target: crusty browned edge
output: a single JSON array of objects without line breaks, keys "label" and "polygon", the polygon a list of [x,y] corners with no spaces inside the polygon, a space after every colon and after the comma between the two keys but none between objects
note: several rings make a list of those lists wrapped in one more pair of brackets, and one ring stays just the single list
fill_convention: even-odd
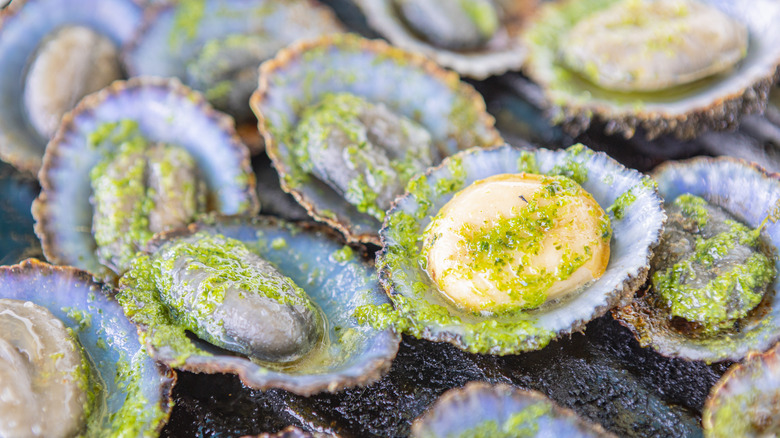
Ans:
[{"label": "crusty browned edge", "polygon": [[[655,248],[660,243],[660,239],[666,219],[664,214],[664,223],[657,232],[654,241],[655,243],[648,248],[647,255],[643,265],[639,267],[635,273],[627,273],[621,287],[614,290],[607,298],[607,302],[604,306],[596,307],[589,320],[574,321],[570,327],[557,333],[557,338],[579,332],[583,332],[588,322],[607,313],[611,309],[628,304],[633,298],[635,293],[647,280],[650,262]],[[382,228],[379,233],[381,241],[381,248],[376,254],[379,281],[387,294],[391,299],[396,293],[391,269],[385,264],[378,262],[385,257],[388,249],[384,238],[389,230],[389,219],[401,200],[412,195],[407,191],[393,202],[389,210]],[[470,351],[462,336],[444,331],[436,334],[427,326],[421,333],[421,338],[434,342],[447,342],[454,345],[463,350]],[[447,158],[440,165],[428,169],[425,173],[426,177],[446,166],[453,157],[463,157],[469,155],[513,146],[504,145],[490,148],[472,149],[464,151]],[[663,210],[663,201],[656,186],[654,191],[659,209]],[[495,354],[502,355],[519,353],[515,352],[479,352],[485,354]],[[597,155],[607,155],[603,152],[593,152]],[[621,164],[615,161],[619,168],[626,168]],[[528,351],[535,350],[530,347]]]},{"label": "crusty browned edge", "polygon": [[[11,266],[0,266],[0,276],[10,275],[15,276],[23,276],[35,273],[42,273],[46,275],[59,275],[69,277],[78,282],[87,285],[92,289],[96,290],[113,300],[115,292],[109,285],[100,282],[88,272],[69,266],[56,266],[31,258]],[[155,429],[158,433],[164,428],[170,417],[173,403],[172,392],[177,380],[177,374],[167,365],[157,362],[156,366],[162,380],[159,405],[164,415],[160,422]]]},{"label": "crusty browned edge", "polygon": [[[177,369],[197,373],[205,373],[209,374],[226,373],[237,375],[246,386],[259,390],[282,389],[306,397],[323,392],[336,392],[352,387],[369,385],[381,379],[389,371],[400,345],[401,335],[396,335],[398,341],[389,357],[374,359],[363,366],[364,372],[355,380],[343,375],[327,383],[316,386],[305,386],[283,380],[268,380],[261,385],[249,378],[252,371],[245,366],[239,366],[231,363],[205,362],[189,358],[182,364],[176,366]],[[158,233],[146,246],[144,253],[150,254],[158,250],[167,242],[173,239],[185,237],[217,224],[240,224],[248,226],[260,225],[280,227],[288,223],[306,232],[320,233],[336,241],[343,242],[343,236],[331,228],[323,224],[305,221],[299,222],[289,222],[273,216],[257,216],[252,218],[241,216],[215,216],[203,222],[197,222],[182,228]],[[147,343],[146,347],[150,356],[166,364],[172,364],[172,358],[162,357],[152,345]],[[361,263],[371,265],[367,258],[368,250],[363,245],[356,247],[362,256]],[[139,333],[148,331],[146,326],[138,324]]]},{"label": "crusty browned edge", "polygon": [[277,144],[261,111],[261,107],[270,86],[270,77],[293,61],[301,58],[306,51],[328,46],[335,46],[368,51],[380,54],[385,54],[404,59],[406,63],[425,72],[470,99],[481,116],[481,120],[493,137],[491,144],[504,143],[495,127],[495,119],[487,113],[484,100],[472,86],[461,81],[457,73],[444,70],[432,61],[421,55],[407,52],[392,46],[383,41],[365,39],[353,34],[332,34],[311,40],[299,42],[279,51],[276,57],[263,63],[260,67],[259,88],[252,94],[250,105],[258,120],[258,128],[264,139],[267,153],[280,177],[281,188],[292,195],[300,205],[304,207],[309,215],[319,222],[323,222],[343,233],[349,242],[372,243],[379,246],[379,236],[375,233],[356,234],[351,228],[351,224],[344,224],[328,215],[322,213],[297,189],[289,185],[284,177],[289,172],[289,168],[280,157]]},{"label": "crusty browned edge", "polygon": [[[162,12],[176,8],[175,4],[154,4],[145,7],[142,22],[133,35],[121,48],[120,58],[127,71],[128,75],[132,77],[139,75],[137,66],[130,61],[130,53],[136,49],[149,29],[156,21]],[[253,123],[245,123],[238,125],[237,129],[240,137],[253,156],[263,152],[265,148],[264,142]],[[333,10],[316,0],[304,0],[308,5],[307,9],[316,13],[318,22],[330,22],[346,33],[346,28],[336,15]],[[287,2],[276,0],[263,0],[269,2],[278,2],[281,6]],[[133,0],[142,4],[142,0]]]},{"label": "crusty browned edge", "polygon": [[[56,193],[58,189],[49,178],[49,170],[69,165],[59,154],[59,144],[63,142],[66,136],[74,128],[74,121],[81,113],[88,113],[110,97],[134,88],[149,87],[166,88],[171,92],[185,97],[202,110],[207,117],[213,120],[218,127],[229,134],[230,142],[229,146],[234,154],[240,157],[240,169],[248,176],[247,185],[244,191],[250,203],[246,213],[254,215],[259,212],[260,206],[256,191],[256,177],[252,169],[249,151],[237,135],[233,119],[229,116],[214,109],[201,94],[183,85],[177,78],[136,77],[123,81],[116,81],[107,87],[83,98],[74,109],[65,114],[55,135],[47,146],[38,178],[41,186],[41,192],[32,205],[32,213],[35,220],[34,231],[41,241],[43,252],[49,262],[56,264],[71,264],[76,262],[67,259],[69,255],[59,250],[48,231],[50,224],[57,220],[51,216],[47,206],[49,196]],[[116,281],[116,275],[107,269],[102,272],[91,273],[110,282]]]},{"label": "crusty browned edge", "polygon": [[[523,66],[523,71],[531,80],[542,88],[548,105],[546,111],[555,124],[559,124],[570,135],[575,137],[587,130],[595,119],[604,124],[604,132],[608,134],[620,134],[626,139],[632,138],[640,127],[648,141],[668,133],[681,140],[690,140],[707,131],[724,131],[736,129],[744,115],[762,114],[767,106],[770,89],[780,80],[780,59],[777,59],[765,74],[748,87],[719,97],[706,107],[695,108],[684,114],[673,115],[643,110],[627,110],[614,112],[604,105],[570,104],[561,106],[553,104],[547,89],[548,84],[527,61]],[[578,0],[560,0],[535,9],[528,21],[534,22],[540,19],[544,10],[553,7],[563,9],[569,4]]]},{"label": "crusty browned edge", "polygon": [[[653,340],[652,332],[660,330],[674,330],[669,327],[669,321],[658,313],[649,302],[651,294],[651,286],[647,285],[647,292],[641,297],[635,299],[625,305],[617,307],[612,310],[612,316],[623,326],[629,329],[637,340],[644,344],[646,340]],[[761,176],[767,180],[780,181],[780,174],[768,171],[754,162],[749,162],[738,158],[727,156],[714,157],[700,156],[685,160],[675,161],[667,161],[657,166],[649,175],[654,178],[669,168],[684,168],[702,163],[707,164],[713,164],[719,162],[730,162],[754,169]],[[665,350],[660,350],[652,342],[650,346],[659,354],[665,357],[676,358],[691,360],[689,357],[681,356]],[[740,361],[746,356],[733,355],[715,359],[715,362],[732,361]],[[772,300],[779,300],[780,296],[775,295]],[[747,357],[756,352],[748,352]],[[771,343],[766,347],[768,348],[773,344]]]},{"label": "crusty browned edge", "polygon": [[493,396],[500,398],[509,397],[519,400],[527,400],[533,403],[546,403],[552,406],[552,416],[562,418],[571,419],[580,429],[604,438],[618,438],[613,434],[607,431],[599,424],[586,421],[569,408],[562,407],[539,391],[528,389],[524,389],[504,383],[500,383],[495,385],[480,381],[473,381],[460,388],[450,389],[437,399],[432,406],[428,407],[424,413],[413,421],[411,428],[412,436],[420,436],[421,430],[425,422],[439,411],[449,409],[449,405],[456,404],[468,399],[472,392],[483,393],[488,397]]}]

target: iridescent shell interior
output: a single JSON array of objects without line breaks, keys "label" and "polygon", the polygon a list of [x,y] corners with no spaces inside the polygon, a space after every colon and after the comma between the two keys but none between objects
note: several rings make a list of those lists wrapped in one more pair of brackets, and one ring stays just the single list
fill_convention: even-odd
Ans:
[{"label": "iridescent shell interior", "polygon": [[[390,330],[379,331],[359,324],[352,315],[356,307],[368,304],[380,305],[389,301],[382,292],[373,269],[356,254],[345,259],[339,256],[344,246],[330,229],[309,225],[293,225],[268,217],[260,217],[253,220],[219,219],[191,226],[187,229],[160,235],[150,243],[150,248],[154,248],[170,239],[198,232],[221,235],[241,241],[301,287],[322,311],[326,324],[324,348],[315,348],[303,358],[291,363],[276,364],[256,361],[218,348],[201,340],[186,337],[159,345],[152,343],[157,332],[163,332],[173,321],[159,321],[151,325],[140,324],[140,330],[145,331],[149,349],[157,360],[187,371],[213,373],[236,373],[248,387],[263,389],[280,388],[303,396],[325,391],[334,392],[348,387],[367,385],[377,380],[386,373],[398,349],[400,337]],[[122,291],[130,296],[139,288],[136,282],[122,280]]]},{"label": "iridescent shell interior", "polygon": [[524,390],[506,384],[492,385],[481,382],[472,382],[461,388],[453,389],[442,395],[428,411],[413,423],[411,437],[416,438],[424,438],[476,436],[502,436],[573,437],[579,438],[596,437],[614,437],[600,426],[580,419],[573,411],[559,406],[538,391]]},{"label": "iridescent shell interior", "polygon": [[734,128],[743,114],[761,113],[765,108],[770,87],[774,83],[780,58],[780,30],[774,25],[780,18],[780,4],[771,0],[701,0],[706,4],[716,7],[747,26],[749,34],[748,52],[745,58],[731,71],[658,92],[617,92],[600,88],[565,66],[559,55],[559,41],[578,21],[619,1],[615,0],[593,0],[581,1],[566,0],[545,5],[523,36],[529,49],[524,71],[544,89],[547,99],[554,108],[554,121],[560,122],[573,133],[580,133],[590,125],[592,118],[603,122],[607,133],[619,133],[632,138],[637,128],[642,128],[650,138],[666,133],[689,139],[708,129],[719,130]]},{"label": "iridescent shell interior", "polygon": [[208,203],[214,210],[227,215],[258,212],[259,206],[255,191],[255,178],[249,163],[249,152],[236,136],[231,119],[207,105],[202,96],[174,80],[134,78],[126,82],[117,81],[110,87],[87,97],[66,117],[57,134],[48,147],[40,177],[42,191],[32,208],[36,222],[36,233],[41,239],[47,259],[53,263],[71,265],[105,278],[114,277],[113,273],[99,262],[95,254],[96,244],[91,232],[93,211],[90,201],[91,194],[90,170],[110,151],[89,147],[88,137],[100,124],[129,119],[137,121],[140,130],[148,139],[179,145],[187,150],[197,162],[208,189]]},{"label": "iridescent shell interior", "polygon": [[780,412],[778,412],[777,398],[780,391],[780,351],[777,346],[762,354],[752,354],[743,362],[732,366],[711,390],[703,410],[702,421],[705,438],[723,438],[739,436],[750,437],[772,436],[777,433],[780,420]]},{"label": "iridescent shell interior", "polygon": [[[710,362],[718,362],[728,360],[739,361],[752,351],[764,351],[780,339],[780,301],[777,296],[780,280],[775,278],[761,304],[742,321],[739,328],[719,336],[691,337],[673,327],[667,315],[649,306],[652,291],[637,299],[630,305],[615,311],[616,318],[632,330],[643,346],[650,346],[663,355]],[[775,212],[780,201],[780,181],[773,175],[754,165],[731,158],[712,158],[703,157],[681,162],[672,162],[662,165],[653,172],[653,177],[658,183],[659,191],[668,203],[682,194],[688,193],[699,196],[723,208],[751,227],[757,227],[769,215]],[[761,235],[775,252],[780,244],[780,224],[769,221]],[[780,269],[780,261],[774,259],[776,269]]]},{"label": "iridescent shell interior", "polygon": [[[524,151],[508,146],[486,149],[473,149],[454,155],[409,184],[407,193],[400,197],[389,212],[380,235],[383,247],[377,258],[380,277],[401,316],[413,321],[419,337],[433,341],[449,342],[467,351],[502,355],[541,349],[560,335],[582,330],[587,322],[603,314],[616,305],[626,303],[635,289],[645,282],[652,250],[657,243],[665,220],[660,198],[647,177],[624,167],[603,153],[596,153],[581,146],[564,150],[545,150]],[[611,254],[605,273],[597,280],[561,299],[548,302],[533,310],[494,315],[483,315],[460,310],[440,292],[418,260],[421,249],[420,237],[438,211],[460,190],[474,182],[494,175],[527,171],[528,161],[535,162],[539,173],[555,174],[555,167],[578,166],[585,170],[586,178],[581,184],[606,212],[622,194],[631,193],[636,199],[626,206],[620,220],[609,212],[612,226]],[[437,317],[440,312],[449,322]]]},{"label": "iridescent shell interior", "polygon": [[162,366],[149,357],[136,336],[137,329],[124,315],[121,306],[110,296],[111,290],[94,282],[88,273],[68,267],[54,267],[31,258],[17,265],[0,267],[0,297],[33,302],[46,308],[74,332],[89,357],[92,367],[100,376],[105,391],[97,396],[104,400],[105,408],[93,412],[98,418],[87,432],[87,436],[103,436],[121,431],[126,426],[125,433],[131,433],[135,436],[156,436],[167,421],[172,405],[171,392],[176,376],[166,367]]},{"label": "iridescent shell interior", "polygon": [[443,66],[451,68],[464,76],[480,79],[484,79],[492,75],[497,75],[512,70],[519,70],[526,56],[526,51],[519,38],[523,23],[536,6],[536,0],[510,1],[496,1],[494,6],[501,10],[501,23],[500,36],[494,38],[483,47],[464,51],[458,51],[437,47],[418,35],[408,27],[392,0],[362,0],[358,2],[372,26],[395,45],[410,51],[424,54]]},{"label": "iridescent shell interior", "polygon": [[24,170],[36,173],[41,166],[45,147],[49,139],[43,138],[30,125],[26,116],[22,96],[24,79],[31,56],[44,38],[52,32],[65,25],[81,25],[91,28],[108,37],[118,46],[129,40],[141,22],[142,9],[130,0],[87,0],[75,2],[56,0],[30,0],[21,5],[21,0],[15,0],[14,4],[20,4],[3,12],[0,16],[0,87],[0,158]]},{"label": "iridescent shell interior", "polygon": [[492,117],[485,112],[484,100],[468,85],[461,82],[456,74],[445,71],[426,59],[392,47],[383,42],[368,40],[352,35],[333,35],[313,41],[296,44],[278,54],[276,58],[263,64],[259,86],[250,103],[259,120],[259,128],[265,139],[267,152],[279,174],[283,189],[293,194],[315,219],[325,222],[343,232],[349,241],[378,242],[379,221],[370,215],[360,212],[326,184],[304,172],[293,154],[292,134],[300,120],[303,109],[317,104],[326,93],[348,92],[372,102],[383,103],[392,111],[416,121],[428,131],[442,156],[446,156],[468,147],[496,145],[500,140]]}]

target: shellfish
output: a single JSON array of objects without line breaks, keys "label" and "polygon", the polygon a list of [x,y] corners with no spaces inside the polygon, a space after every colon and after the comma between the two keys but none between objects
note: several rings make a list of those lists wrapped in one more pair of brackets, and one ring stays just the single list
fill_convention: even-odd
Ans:
[{"label": "shellfish", "polygon": [[[258,389],[280,388],[299,394],[308,395],[324,391],[334,392],[344,388],[373,382],[386,373],[397,350],[401,338],[389,330],[380,331],[359,325],[351,315],[356,306],[387,302],[371,269],[360,260],[350,247],[343,246],[333,239],[333,232],[320,227],[291,225],[271,218],[218,219],[157,236],[149,245],[149,252],[137,259],[133,267],[120,281],[119,299],[131,319],[140,326],[141,336],[154,358],[179,369],[200,372],[229,372],[237,374],[246,385]],[[231,261],[235,254],[250,251],[271,263],[287,280],[275,274],[267,281],[286,284],[287,289],[301,288],[305,294],[267,291],[261,286],[243,289],[245,269],[256,270],[252,258]],[[166,258],[176,256],[178,242],[196,238],[227,242],[232,247],[240,248],[205,264],[196,255],[190,265]],[[238,288],[255,311],[245,314],[241,302],[230,302],[230,288]],[[177,322],[176,313],[196,306],[195,312],[185,313],[184,319],[199,318],[201,328]],[[178,290],[168,296],[183,303],[170,307],[164,303],[167,290]],[[246,343],[254,345],[265,344],[255,351],[234,348]],[[224,321],[207,322],[213,314],[224,315]],[[201,339],[187,337],[185,330],[193,330]],[[268,298],[248,298],[258,290]],[[214,271],[208,267],[213,262],[220,268]],[[258,331],[256,327],[267,327],[267,331]],[[204,258],[214,256],[206,251]],[[210,336],[200,335],[205,330]],[[159,268],[148,269],[150,264]]]},{"label": "shellfish", "polygon": [[[494,145],[500,141],[493,119],[485,111],[484,102],[470,86],[461,82],[456,74],[448,73],[421,57],[391,47],[380,41],[371,41],[352,35],[330,35],[314,41],[302,42],[280,52],[275,59],[267,62],[261,68],[260,85],[250,102],[259,120],[259,128],[265,139],[267,152],[279,174],[282,188],[291,193],[315,219],[325,222],[344,233],[349,241],[376,242],[384,207],[414,173],[423,169],[426,163],[468,147]],[[335,143],[344,151],[338,161],[332,155],[329,142]],[[416,148],[405,145],[409,136],[414,136]],[[314,136],[310,130],[299,130],[303,124],[317,129]],[[315,163],[313,153],[318,157],[329,162]],[[313,146],[310,141],[325,138]],[[381,144],[376,139],[383,139],[388,144]]]}]

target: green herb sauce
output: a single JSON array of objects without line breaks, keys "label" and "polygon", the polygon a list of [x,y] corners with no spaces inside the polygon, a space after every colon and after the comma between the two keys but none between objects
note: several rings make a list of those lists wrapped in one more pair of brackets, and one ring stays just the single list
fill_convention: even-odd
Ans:
[{"label": "green herb sauce", "polygon": [[[761,226],[754,230],[735,220],[725,220],[728,230],[707,238],[696,236],[693,253],[683,258],[666,269],[657,271],[652,276],[653,288],[669,309],[671,314],[702,325],[704,333],[713,334],[733,326],[737,320],[744,317],[761,302],[765,289],[776,275],[774,261],[759,250]],[[737,244],[749,246],[755,250],[743,264],[737,264],[726,270],[720,269],[717,276],[700,288],[686,284],[702,270],[712,270],[715,264],[733,250]],[[678,197],[674,202],[686,216],[700,227],[705,226],[710,220],[705,201],[692,195]]]}]

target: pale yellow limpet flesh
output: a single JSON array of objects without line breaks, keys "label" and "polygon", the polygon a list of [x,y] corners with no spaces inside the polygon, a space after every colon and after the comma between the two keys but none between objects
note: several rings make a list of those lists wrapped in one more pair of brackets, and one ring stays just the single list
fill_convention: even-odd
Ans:
[{"label": "pale yellow limpet flesh", "polygon": [[694,0],[624,0],[579,21],[562,40],[559,47],[564,62],[572,69],[581,73],[591,81],[603,88],[620,91],[655,91],[692,82],[730,69],[747,54],[748,32],[744,25],[716,8]]},{"label": "pale yellow limpet flesh", "polygon": [[520,173],[496,175],[476,182],[458,193],[441,209],[425,232],[423,251],[427,272],[443,294],[457,306],[475,312],[537,307],[546,301],[564,295],[601,276],[609,262],[611,229],[609,220],[604,211],[589,193],[569,178]]}]

